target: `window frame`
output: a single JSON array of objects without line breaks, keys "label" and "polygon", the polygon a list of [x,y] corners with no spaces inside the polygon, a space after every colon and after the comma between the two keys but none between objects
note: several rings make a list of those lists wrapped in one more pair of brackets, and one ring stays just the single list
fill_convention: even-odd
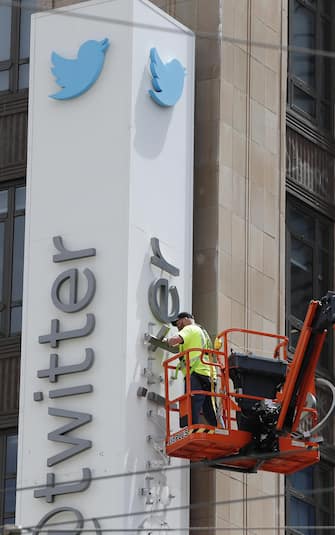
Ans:
[{"label": "window frame", "polygon": [[[293,209],[313,219],[315,231],[314,241],[290,232],[288,220],[286,216],[286,315],[286,331],[289,338],[289,350],[293,355],[295,348],[290,341],[290,330],[292,326],[299,330],[301,330],[303,324],[302,319],[295,317],[291,312],[291,296],[292,292],[291,281],[291,243],[292,237],[306,245],[312,249],[313,256],[312,273],[312,293],[311,298],[319,298],[323,296],[318,295],[318,287],[319,283],[318,276],[318,270],[320,251],[322,252],[319,238],[321,231],[320,227],[324,225],[328,226],[330,234],[329,242],[328,257],[329,289],[333,288],[334,278],[332,275],[332,260],[334,252],[333,242],[334,240],[334,225],[332,221],[323,215],[317,212],[295,197],[288,195],[286,207],[291,205]],[[329,347],[327,357],[327,366],[325,367],[319,364],[318,371],[321,375],[334,378],[333,345],[333,337],[329,336],[327,340]]]},{"label": "window frame", "polygon": [[27,92],[28,87],[23,88],[19,88],[19,71],[21,66],[25,64],[29,64],[29,57],[20,58],[20,26],[22,9],[26,9],[21,7],[21,1],[13,3],[11,10],[11,21],[10,44],[10,57],[6,60],[0,61],[0,72],[8,71],[9,75],[9,88],[0,91],[0,97],[4,96],[10,93]]},{"label": "window frame", "polygon": [[[293,66],[294,52],[289,52],[287,60],[288,61],[287,84],[287,102],[289,111],[298,117],[321,131],[329,137],[334,138],[335,129],[334,118],[334,99],[331,95],[328,101],[322,93],[322,77],[321,75],[324,57],[319,56],[315,56],[315,72],[314,76],[315,82],[315,88],[309,85],[296,75],[293,71]],[[330,31],[331,49],[334,50],[335,41],[332,20],[334,16],[334,9],[330,15],[323,11],[320,0],[316,0],[316,5],[311,4],[308,0],[290,0],[289,5],[289,16],[288,37],[289,45],[294,46],[293,41],[293,24],[294,2],[296,1],[303,7],[311,11],[315,14],[315,35],[316,49],[322,49],[322,44],[321,40],[322,34],[322,25],[325,20],[330,24]],[[296,105],[294,101],[294,89],[297,88],[313,98],[315,107],[315,117]],[[321,119],[322,115],[321,110],[324,104],[328,105],[330,112],[330,117],[329,128],[325,127],[321,125]],[[330,77],[332,87],[334,78],[334,68],[332,65]]]},{"label": "window frame", "polygon": [[[296,489],[291,483],[289,475],[285,479],[286,514],[288,520],[290,516],[290,511],[292,507],[291,499],[294,498],[305,504],[313,507],[315,511],[315,526],[321,526],[320,517],[322,512],[329,514],[331,523],[333,523],[334,515],[334,503],[331,499],[329,511],[325,506],[324,493],[319,492],[314,494],[308,491],[305,493],[301,490]],[[321,469],[325,473],[330,474],[330,482],[327,488],[334,488],[334,465],[331,463],[322,459],[319,463],[307,468],[307,469],[313,469],[313,475],[312,488],[318,489],[323,488],[323,483],[321,475]],[[289,527],[289,520],[286,522],[286,535],[302,535],[302,531]],[[324,531],[323,529],[316,529],[313,531],[307,531],[312,535],[323,535]],[[331,489],[328,493],[332,494]]]},{"label": "window frame", "polygon": [[[14,229],[16,217],[25,216],[25,209],[19,210],[15,210],[15,191],[20,188],[26,186],[24,178],[8,183],[0,184],[0,192],[8,190],[8,211],[6,216],[0,218],[0,224],[4,223],[5,227],[4,238],[3,282],[2,280],[3,292],[3,298],[0,302],[0,314],[3,314],[3,320],[0,316],[0,340],[17,338],[21,336],[21,331],[11,334],[11,316],[13,308],[20,306],[22,307],[22,300],[12,300],[12,285],[14,257]],[[23,269],[22,276],[23,278]]]},{"label": "window frame", "polygon": [[[6,446],[7,442],[7,438],[10,436],[18,436],[17,428],[13,427],[6,429],[0,429],[0,488],[5,490],[6,481],[15,479],[15,487],[16,489],[17,470],[14,472],[6,472],[6,468],[7,450]],[[5,501],[6,493],[2,491],[0,501],[0,526],[3,526],[5,524],[15,524],[15,511],[11,514],[6,514],[5,507]]]},{"label": "window frame", "polygon": [[[286,204],[287,209],[286,222],[286,331],[288,336],[292,318],[296,320],[296,326],[301,328],[303,322],[291,315],[291,296],[292,292],[291,281],[291,237],[298,239],[312,247],[313,261],[312,285],[313,289],[313,298],[322,297],[315,294],[318,284],[318,256],[322,250],[320,236],[320,229],[323,225],[327,225],[329,231],[328,252],[328,261],[329,265],[328,276],[328,284],[332,285],[334,277],[331,267],[334,251],[334,221],[309,206],[298,197],[288,194]],[[331,508],[325,509],[324,493],[310,493],[294,488],[290,481],[290,477],[288,475],[285,479],[286,513],[286,535],[302,535],[303,531],[291,528],[289,524],[292,517],[292,497],[315,508],[315,526],[321,525],[322,514],[329,514],[332,525],[334,521],[334,503],[332,498],[329,503]],[[332,448],[333,441],[329,443],[320,446],[321,456],[321,461],[308,469],[314,468],[312,488],[323,488],[323,481],[322,474],[330,474],[330,487],[334,487],[335,477],[334,470],[335,466]],[[292,231],[289,226],[288,211],[289,207],[312,219],[314,231],[313,239],[308,239],[304,236],[300,236]],[[333,343],[330,338],[327,362],[328,369],[318,366],[317,375],[322,375],[334,381],[334,366]],[[307,533],[315,535],[322,535],[324,530],[315,530]],[[330,421],[330,435],[333,436],[333,425]],[[294,350],[291,345],[289,349],[293,354]]]}]

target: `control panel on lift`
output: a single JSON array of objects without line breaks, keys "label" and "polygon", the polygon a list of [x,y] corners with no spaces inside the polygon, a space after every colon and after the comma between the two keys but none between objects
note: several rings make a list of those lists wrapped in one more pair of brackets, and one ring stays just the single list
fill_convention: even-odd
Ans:
[{"label": "control panel on lift", "polygon": [[[255,472],[259,470],[288,474],[298,471],[319,461],[320,431],[333,411],[335,404],[335,387],[323,378],[323,384],[331,389],[333,401],[325,417],[320,422],[315,398],[315,371],[327,333],[327,328],[335,323],[335,292],[328,292],[324,298],[310,302],[293,358],[288,360],[288,340],[285,336],[252,330],[231,328],[220,332],[217,337],[221,342],[220,349],[210,349],[193,348],[187,352],[176,354],[164,362],[166,411],[166,453],[170,456],[204,462],[216,468],[246,472]],[[199,357],[216,371],[211,375],[216,378],[211,392],[191,390],[190,373],[190,354],[195,350],[201,353]],[[191,397],[200,393],[210,397],[216,411],[218,423],[216,427],[204,424],[192,424]],[[266,356],[235,351],[230,340],[235,333],[242,333],[247,341],[256,336],[273,343],[273,353]],[[182,358],[186,366],[185,389],[177,394],[171,378]]]}]

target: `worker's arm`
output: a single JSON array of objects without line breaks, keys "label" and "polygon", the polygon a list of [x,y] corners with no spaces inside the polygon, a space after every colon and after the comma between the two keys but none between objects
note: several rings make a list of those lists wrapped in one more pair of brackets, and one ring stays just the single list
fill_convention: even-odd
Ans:
[{"label": "worker's arm", "polygon": [[178,334],[175,335],[171,337],[166,339],[166,343],[170,346],[173,347],[177,345],[183,344],[184,342],[183,338]]}]

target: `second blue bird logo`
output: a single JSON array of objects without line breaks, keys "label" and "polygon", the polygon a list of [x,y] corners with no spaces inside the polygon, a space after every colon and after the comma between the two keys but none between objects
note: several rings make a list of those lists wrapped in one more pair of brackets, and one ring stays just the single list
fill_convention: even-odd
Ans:
[{"label": "second blue bird logo", "polygon": [[84,93],[95,83],[99,76],[103,67],[105,57],[105,53],[109,46],[109,40],[106,38],[101,41],[89,40],[83,43],[80,47],[76,59],[70,59],[64,58],[52,51],[51,59],[53,66],[51,70],[56,79],[56,83],[61,87],[61,90],[49,96],[57,100],[64,100],[76,97]]},{"label": "second blue bird logo", "polygon": [[177,59],[174,59],[167,63],[163,63],[155,47],[150,50],[150,69],[152,76],[152,82],[153,90],[149,90],[149,94],[155,103],[161,106],[166,107],[174,106],[177,103],[181,96],[183,91],[185,74],[185,69]]}]

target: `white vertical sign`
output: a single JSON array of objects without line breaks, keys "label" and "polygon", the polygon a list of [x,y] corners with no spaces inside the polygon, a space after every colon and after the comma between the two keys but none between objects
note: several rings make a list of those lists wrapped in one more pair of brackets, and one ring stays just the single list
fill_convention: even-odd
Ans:
[{"label": "white vertical sign", "polygon": [[[58,11],[33,15],[31,46],[31,70],[29,107],[28,188],[24,288],[18,482],[16,522],[22,526],[40,526],[61,522],[77,530],[121,529],[188,528],[188,470],[178,468],[177,460],[168,461],[161,446],[164,438],[164,409],[146,397],[137,396],[140,386],[164,397],[161,361],[163,352],[150,352],[144,342],[144,332],[158,332],[164,318],[169,319],[173,298],[170,287],[175,285],[181,307],[191,308],[192,248],[192,212],[194,41],[192,33],[145,0],[112,0],[77,4]],[[153,243],[158,244],[164,260],[178,271],[164,271],[154,260]],[[166,294],[158,283],[152,292],[157,306],[150,310],[148,289],[164,278]]]}]

